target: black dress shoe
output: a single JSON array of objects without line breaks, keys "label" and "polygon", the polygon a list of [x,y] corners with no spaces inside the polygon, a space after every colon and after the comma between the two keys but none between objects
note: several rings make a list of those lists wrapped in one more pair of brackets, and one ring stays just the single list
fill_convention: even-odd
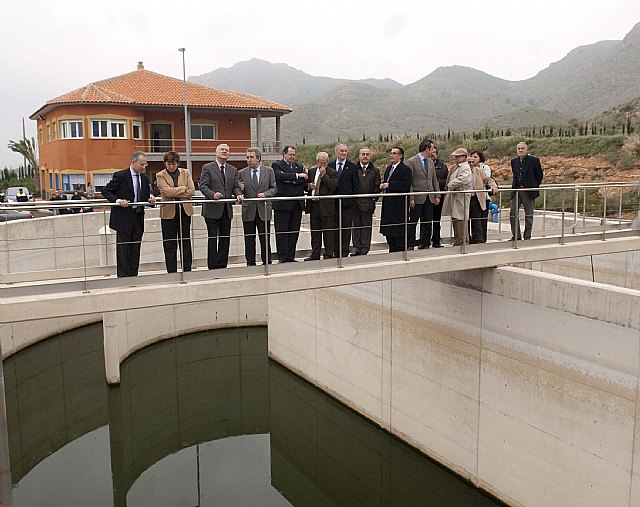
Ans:
[{"label": "black dress shoe", "polygon": [[310,256],[305,258],[304,257],[304,261],[311,261],[320,260],[320,257]]},{"label": "black dress shoe", "polygon": [[439,243],[436,244],[433,244],[432,247],[435,248],[441,248],[444,246]]},{"label": "black dress shoe", "polygon": [[430,248],[430,245],[421,245],[417,248],[420,250],[426,249]]},{"label": "black dress shoe", "polygon": [[[515,237],[513,235],[510,239],[510,241],[515,241]],[[518,236],[518,241],[521,241],[522,239],[522,237]]]},{"label": "black dress shoe", "polygon": [[363,254],[359,251],[355,251],[351,253],[350,256],[359,256]]},{"label": "black dress shoe", "polygon": [[331,255],[324,255],[323,259],[326,260],[332,259],[335,257]]}]

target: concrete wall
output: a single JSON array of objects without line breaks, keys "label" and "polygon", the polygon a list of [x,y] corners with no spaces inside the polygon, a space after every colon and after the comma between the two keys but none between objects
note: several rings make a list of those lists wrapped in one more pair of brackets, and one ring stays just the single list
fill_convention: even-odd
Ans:
[{"label": "concrete wall", "polygon": [[120,363],[136,351],[161,340],[194,332],[220,328],[234,328],[263,325],[267,323],[267,298],[263,296],[247,297],[212,301],[109,312],[103,314],[104,349],[107,380],[111,384],[120,382]]},{"label": "concrete wall", "polygon": [[640,290],[640,252],[636,251],[629,252],[562,259],[531,263],[531,269],[577,279],[609,284],[616,286]]},{"label": "concrete wall", "polygon": [[499,269],[420,277],[269,296],[269,348],[272,357],[481,487],[512,504],[532,506],[635,505],[640,504],[640,449],[640,432],[636,428],[640,413],[637,400],[640,346],[640,292],[622,289],[512,268]]}]

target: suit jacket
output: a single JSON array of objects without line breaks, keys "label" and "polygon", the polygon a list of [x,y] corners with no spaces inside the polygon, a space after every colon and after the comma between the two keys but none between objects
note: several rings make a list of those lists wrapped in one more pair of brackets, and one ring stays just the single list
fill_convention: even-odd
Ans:
[{"label": "suit jacket", "polygon": [[[300,164],[294,162],[291,168],[283,159],[272,164],[275,175],[278,197],[283,197],[304,196],[304,190],[309,180],[302,178],[297,178],[295,174],[304,172],[304,167]],[[290,211],[298,207],[304,211],[304,200],[295,201],[283,200],[273,201],[273,210],[278,211]]]},{"label": "suit jacket", "polygon": [[[178,168],[179,173],[178,180],[178,186],[174,188],[174,182],[172,177],[166,169],[159,172],[156,176],[157,185],[162,199],[170,201],[183,200],[191,200],[195,194],[195,186],[190,173],[187,169],[182,168]],[[160,206],[160,219],[174,219],[176,212],[176,204],[165,204]],[[193,207],[191,203],[185,203],[181,205],[188,216],[193,216]]]},{"label": "suit jacket", "polygon": [[[526,168],[525,175],[524,188],[535,188],[539,187],[543,179],[543,172],[539,158],[527,154],[525,157],[523,162]],[[517,181],[518,161],[519,157],[514,157],[511,161],[512,177],[513,175],[512,188],[517,188]],[[527,191],[530,198],[534,199],[539,196],[539,192],[535,191]],[[512,192],[511,197],[513,198],[515,192]]]},{"label": "suit jacket", "polygon": [[[225,179],[223,184],[222,175],[217,161],[203,165],[201,177],[199,181],[200,189],[206,199],[213,200],[216,192],[222,193],[224,199],[230,199],[234,198],[242,193],[239,187],[238,170],[231,164],[225,162]],[[233,203],[213,203],[203,203],[202,210],[202,214],[205,218],[218,219],[222,218],[225,205],[229,219],[233,216]]]},{"label": "suit jacket", "polygon": [[[359,193],[359,187],[358,166],[352,162],[345,159],[341,174],[338,180],[338,185],[334,193],[336,195],[350,195]],[[349,208],[353,206],[355,202],[354,199],[342,199],[342,208]],[[337,162],[335,159],[327,166],[337,170]]]},{"label": "suit jacket", "polygon": [[[135,197],[133,179],[131,173],[130,168],[115,172],[112,178],[102,190],[102,196],[112,203],[114,203],[119,199],[125,199],[130,202],[135,202]],[[117,206],[111,207],[109,226],[116,231],[122,231],[127,229],[134,221],[143,219],[144,213],[144,207],[140,207],[135,209],[130,205],[127,207]],[[150,197],[150,188],[149,181],[145,173],[140,175],[141,194],[139,197],[139,202],[147,202]]]},{"label": "suit jacket", "polygon": [[[244,188],[242,192],[245,198],[257,198],[258,193],[264,193],[265,197],[274,197],[277,193],[277,189],[274,170],[270,167],[261,165],[259,181],[257,186],[254,184],[252,176],[252,169],[249,167],[244,168],[239,171],[239,181],[244,184]],[[265,213],[265,205],[263,202],[251,201],[242,203],[242,220],[248,222],[254,221],[257,213],[260,219],[265,222],[271,220],[272,212],[272,206],[271,201],[267,201],[266,206],[266,216]]]},{"label": "suit jacket", "polygon": [[[338,184],[338,175],[337,170],[328,166],[327,167],[325,175],[319,178],[319,187],[314,195],[333,195]],[[331,216],[335,216],[336,210],[335,201],[330,199],[320,199],[318,202],[321,215],[325,217]],[[309,171],[309,183],[315,182],[315,176],[318,169],[317,167],[312,167]],[[310,204],[313,199],[306,201]],[[307,209],[311,212],[311,206]]]},{"label": "suit jacket", "polygon": [[[364,175],[360,164],[357,164],[357,171],[359,179],[359,191],[363,194],[370,194],[379,193],[381,181],[380,171],[371,163],[369,163]],[[379,198],[365,197],[356,199],[356,204],[359,211],[373,213],[375,210],[375,203]]]},{"label": "suit jacket", "polygon": [[[408,200],[403,196],[395,197],[384,197],[382,203],[382,209],[380,227],[380,232],[386,236],[391,236],[400,237],[404,236],[405,226],[405,222],[408,217]],[[396,167],[390,178],[389,175],[392,165],[387,166],[384,176],[384,181],[390,183],[386,193],[406,193],[410,192],[412,181],[412,170],[405,164],[401,161]]]},{"label": "suit jacket", "polygon": [[[418,153],[410,158],[406,161],[406,165],[411,169],[413,178],[411,192],[439,192],[440,190],[434,165],[431,159],[427,157],[428,172],[428,176],[425,172],[424,166]],[[416,195],[411,197],[416,204],[425,204],[427,197],[426,195]],[[435,198],[440,196],[440,194],[432,194],[428,196],[431,203],[435,205]]]}]

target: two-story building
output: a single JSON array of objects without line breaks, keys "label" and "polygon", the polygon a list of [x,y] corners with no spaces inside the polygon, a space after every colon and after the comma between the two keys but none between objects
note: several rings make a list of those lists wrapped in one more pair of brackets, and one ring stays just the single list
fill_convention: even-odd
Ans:
[{"label": "two-story building", "polygon": [[[41,190],[42,196],[49,196],[54,191],[69,191],[79,187],[85,190],[90,183],[98,193],[110,179],[113,173],[128,166],[131,153],[136,150],[147,151],[149,164],[147,172],[153,182],[155,173],[163,169],[163,153],[170,150],[180,152],[183,167],[189,157],[193,178],[197,182],[203,165],[213,159],[216,145],[224,142],[230,146],[230,161],[243,168],[246,164],[245,152],[248,147],[256,145],[275,158],[281,147],[280,118],[292,111],[288,107],[254,95],[212,88],[147,71],[140,61],[136,71],[93,83],[48,101],[29,118],[37,120]],[[266,117],[275,119],[275,139],[265,141],[263,121]],[[188,111],[185,118],[185,99]],[[190,135],[185,134],[189,125]]]}]

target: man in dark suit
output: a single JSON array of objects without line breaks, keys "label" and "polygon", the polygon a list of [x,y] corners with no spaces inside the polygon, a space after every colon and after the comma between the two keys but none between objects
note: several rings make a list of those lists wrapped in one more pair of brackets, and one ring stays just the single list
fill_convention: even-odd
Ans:
[{"label": "man in dark suit", "polygon": [[[351,195],[359,193],[359,180],[357,166],[352,162],[347,160],[348,146],[341,143],[335,146],[336,159],[329,164],[329,167],[336,169],[338,176],[338,185],[334,193],[336,195]],[[349,254],[349,246],[351,239],[352,215],[355,199],[348,199],[335,200],[336,211],[334,219],[334,248],[333,255],[337,258],[340,254],[340,228],[342,228],[342,257],[347,257]],[[341,220],[339,211],[340,205],[342,209],[341,214]]]},{"label": "man in dark suit", "polygon": [[148,164],[145,153],[141,151],[135,151],[131,157],[131,163],[129,168],[114,173],[112,180],[102,189],[102,195],[110,202],[118,205],[111,208],[109,226],[116,231],[117,277],[137,276],[139,265],[141,241],[144,230],[144,205],[130,204],[148,202],[155,205],[155,196],[151,195],[149,181],[144,173]]},{"label": "man in dark suit", "polygon": [[[409,204],[410,208],[408,235],[410,249],[417,245],[419,249],[429,248],[432,229],[433,209],[440,201],[440,194],[432,194],[428,195],[411,195]],[[432,141],[427,139],[422,141],[419,146],[419,153],[407,160],[406,164],[412,170],[412,192],[440,192],[435,169],[431,156]],[[417,222],[420,221],[420,233],[419,240],[416,239]]]},{"label": "man in dark suit", "polygon": [[[367,255],[370,249],[372,230],[373,216],[375,209],[377,197],[363,197],[357,198],[353,211],[353,242],[354,250],[351,254],[352,256]],[[379,193],[380,189],[381,179],[379,170],[371,163],[371,153],[369,147],[362,147],[359,152],[359,162],[357,169],[359,180],[359,193],[364,194],[372,194]]]},{"label": "man in dark suit", "polygon": [[[307,203],[310,214],[311,242],[312,252],[304,261],[319,260],[324,238],[325,259],[332,258],[334,250],[334,216],[336,212],[335,203],[328,199],[308,199]],[[310,169],[308,189],[311,197],[333,194],[338,183],[338,174],[336,170],[328,166],[329,157],[326,152],[319,152],[316,157],[317,166]]]},{"label": "man in dark suit", "polygon": [[[511,160],[512,177],[512,189],[531,188],[538,188],[542,182],[543,178],[543,172],[540,161],[537,157],[532,156],[527,153],[527,144],[521,141],[517,146],[517,156]],[[533,226],[533,215],[535,199],[539,196],[539,192],[534,190],[527,191],[511,192],[510,219],[512,236],[511,240],[522,239],[520,230],[519,213],[520,204],[523,205],[525,212],[525,221],[524,240],[530,240]]]},{"label": "man in dark suit", "polygon": [[[202,213],[207,227],[208,239],[208,269],[218,269],[227,267],[230,242],[231,224],[233,213],[233,205],[230,201],[226,203],[204,202],[202,208]],[[199,182],[200,188],[206,200],[234,199],[241,194],[239,185],[237,168],[227,162],[229,155],[229,145],[221,144],[216,147],[216,160],[203,166]]]},{"label": "man in dark suit", "polygon": [[[390,253],[405,250],[405,224],[408,219],[408,202],[405,196],[395,196],[393,197],[383,197],[380,227],[380,233],[386,237]],[[383,183],[379,187],[385,193],[410,193],[412,182],[412,173],[410,168],[403,163],[404,151],[401,147],[394,146],[390,152],[390,164],[385,171]]]},{"label": "man in dark suit", "polygon": [[269,236],[272,211],[271,201],[261,202],[254,201],[246,202],[243,198],[256,199],[262,199],[275,196],[277,192],[274,170],[270,167],[261,166],[262,151],[257,148],[249,148],[246,155],[248,167],[239,170],[239,185],[243,194],[239,198],[242,202],[242,215],[246,264],[250,266],[256,264],[256,230],[258,231],[262,261],[263,265],[271,262],[270,257],[271,253]]},{"label": "man in dark suit", "polygon": [[[296,262],[295,257],[296,249],[304,206],[304,200],[277,200],[273,202],[274,221],[276,236],[277,257],[280,263],[291,262]],[[302,165],[295,162],[296,150],[294,146],[285,146],[283,150],[283,159],[272,164],[275,175],[278,197],[287,197],[304,196],[304,190],[308,182],[308,177]]]}]

